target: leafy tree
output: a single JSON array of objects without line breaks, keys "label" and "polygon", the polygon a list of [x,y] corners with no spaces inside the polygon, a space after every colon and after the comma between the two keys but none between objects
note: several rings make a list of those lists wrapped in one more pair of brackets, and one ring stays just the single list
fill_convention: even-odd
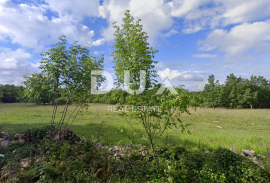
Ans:
[{"label": "leafy tree", "polygon": [[23,76],[25,80],[23,83],[26,87],[24,92],[24,96],[26,99],[27,100],[34,100],[35,103],[42,102],[43,104],[44,105],[52,100],[53,96],[52,85],[52,81],[49,77],[42,73],[36,73],[32,74],[28,74],[24,75]]},{"label": "leafy tree", "polygon": [[253,76],[252,75],[250,80],[253,86],[252,88],[258,92],[257,94],[258,96],[256,102],[259,108],[264,107],[268,105],[269,107],[270,89],[270,82],[269,82],[262,76],[257,76],[259,77]]},{"label": "leafy tree", "polygon": [[227,77],[226,81],[225,82],[225,91],[227,95],[226,97],[228,101],[229,104],[226,105],[229,105],[229,107],[234,108],[236,107],[239,102],[238,103],[237,96],[237,87],[240,80],[241,79],[238,79],[233,73],[228,76]]},{"label": "leafy tree", "polygon": [[155,69],[154,71],[155,64],[158,62],[151,59],[154,58],[154,54],[158,52],[158,51],[149,46],[147,33],[143,31],[142,25],[139,24],[142,19],[138,19],[135,23],[134,18],[130,15],[130,11],[126,9],[125,16],[123,19],[124,24],[122,24],[122,28],[115,26],[116,22],[113,23],[116,30],[114,34],[115,40],[114,50],[111,55],[113,56],[113,61],[115,64],[114,68],[116,72],[115,72],[117,79],[116,84],[119,86],[124,83],[124,71],[127,70],[130,72],[129,80],[130,88],[133,89],[138,89],[140,85],[140,70],[144,70],[146,75],[146,87],[145,85],[146,90],[152,87],[157,81],[153,79],[158,75]]},{"label": "leafy tree", "polygon": [[206,84],[204,90],[203,94],[205,99],[205,102],[209,105],[215,108],[216,107],[218,106],[221,101],[220,95],[221,89],[218,79],[215,83],[215,78],[213,74],[211,75],[209,75],[208,82],[210,84]]},{"label": "leafy tree", "polygon": [[[53,88],[54,94],[54,107],[52,115],[51,125],[54,125],[55,116],[57,109],[57,102],[60,91],[61,90],[65,92],[62,94],[67,96],[67,101],[63,111],[62,116],[57,126],[60,130],[64,124],[66,113],[68,109],[68,105],[71,100],[77,104],[77,106],[72,113],[75,116],[69,126],[67,126],[71,116],[67,120],[64,128],[69,127],[73,122],[78,113],[84,105],[91,94],[91,70],[103,70],[104,55],[97,57],[90,55],[90,51],[85,47],[78,45],[76,40],[67,50],[66,45],[66,35],[59,35],[59,42],[53,45],[51,49],[41,54],[42,58],[40,68],[43,74],[48,75],[49,78],[51,78],[51,84]],[[101,82],[103,82],[104,78],[100,76],[96,76],[97,80],[96,79],[97,86],[100,86]],[[74,114],[75,110],[77,112]]]},{"label": "leafy tree", "polygon": [[24,100],[24,89],[26,89],[22,86],[17,86],[16,89],[16,98],[17,102],[23,102]]},{"label": "leafy tree", "polygon": [[6,84],[7,85],[0,85],[0,90],[1,102],[6,103],[11,103],[18,102],[20,101],[17,88],[18,88],[18,86]]},{"label": "leafy tree", "polygon": [[218,106],[236,108],[242,107],[246,108],[248,107],[253,108],[264,107],[262,108],[270,107],[270,82],[261,76],[250,76],[250,80],[241,78],[242,77],[237,77],[233,74],[230,74],[227,78],[225,84],[219,86],[218,82],[214,83],[214,75],[210,75],[208,80],[210,84],[206,84],[203,93],[203,99],[206,104],[210,104],[212,106]]},{"label": "leafy tree", "polygon": [[249,106],[250,106],[251,110],[253,105],[254,106],[256,102],[258,94],[259,93],[251,88],[253,88],[249,80],[247,79],[244,80],[244,81],[238,84],[238,92],[237,99],[242,107]]},{"label": "leafy tree", "polygon": [[[130,88],[133,89],[138,89],[141,81],[140,74],[140,70],[145,70],[146,75],[145,79],[146,83],[145,90],[139,95],[132,95],[126,96],[126,100],[133,106],[129,106],[130,114],[122,113],[123,116],[127,115],[138,120],[144,128],[147,135],[148,142],[151,144],[151,148],[155,162],[159,166],[154,147],[166,130],[173,127],[180,128],[182,132],[186,130],[188,125],[183,123],[178,116],[182,113],[189,113],[187,108],[191,103],[190,97],[182,88],[177,88],[178,94],[167,93],[166,95],[155,95],[161,85],[157,83],[155,79],[156,75],[156,71],[154,69],[154,64],[158,62],[151,60],[158,51],[148,46],[147,40],[148,36],[142,30],[142,26],[138,23],[142,20],[138,19],[135,23],[134,18],[130,15],[130,11],[127,10],[123,19],[124,23],[121,28],[117,26],[113,26],[116,28],[115,34],[115,42],[113,55],[114,59],[116,75],[117,76],[116,83],[119,86],[125,82],[124,77],[126,69],[130,72],[129,80]],[[158,106],[161,105],[159,112],[158,108],[153,109],[154,106]],[[123,107],[119,105],[119,109]],[[136,111],[133,111],[134,107]]]},{"label": "leafy tree", "polygon": [[0,100],[3,96],[3,94],[2,89],[3,85],[0,85]]}]

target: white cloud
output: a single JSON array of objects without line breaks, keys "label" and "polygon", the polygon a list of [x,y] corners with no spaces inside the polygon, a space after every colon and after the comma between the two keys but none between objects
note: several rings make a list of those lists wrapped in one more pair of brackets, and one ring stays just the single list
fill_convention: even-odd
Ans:
[{"label": "white cloud", "polygon": [[99,39],[93,42],[92,45],[97,46],[99,46],[105,42],[105,40],[106,39],[102,38],[100,39]]},{"label": "white cloud", "polygon": [[[80,3],[76,6],[67,3],[65,6],[61,7],[59,6],[63,4],[63,1],[56,1],[60,4],[58,4],[51,2],[53,4],[36,6],[32,4],[29,5],[25,4],[20,4],[16,5],[9,1],[2,1],[0,4],[1,9],[0,14],[0,36],[1,40],[10,38],[12,43],[17,43],[21,45],[29,48],[33,48],[39,52],[46,46],[56,42],[60,34],[63,33],[67,36],[67,40],[72,43],[76,40],[80,43],[79,44],[90,46],[98,46],[104,42],[104,39],[92,40],[92,38],[95,32],[88,27],[82,24],[76,19],[76,15],[80,17],[86,14],[82,11],[78,11],[82,7]],[[52,17],[50,21],[47,16],[44,15],[49,8],[52,8],[52,5],[55,5],[53,10],[58,12],[61,16],[57,18],[58,17]],[[85,15],[89,15],[98,15],[97,13],[93,12]],[[76,14],[68,14],[69,9]],[[85,7],[83,10],[86,11]],[[69,5],[69,8],[66,7]]]},{"label": "white cloud", "polygon": [[168,4],[163,2],[163,0],[127,0],[123,1],[117,0],[110,0],[112,1],[106,0],[108,1],[104,1],[102,16],[107,18],[109,25],[106,29],[103,30],[103,35],[107,41],[113,40],[114,38],[113,34],[115,30],[112,25],[112,22],[117,21],[117,25],[119,26],[123,23],[122,19],[126,10],[129,9],[132,16],[134,17],[136,22],[138,16],[142,19],[141,23],[143,26],[143,31],[148,33],[150,45],[156,43],[156,38],[161,35],[160,31],[168,29],[173,25],[174,21],[170,14],[170,8]]},{"label": "white cloud", "polygon": [[155,65],[156,68],[161,69],[165,69],[166,65],[164,62],[161,61],[156,64]]},{"label": "white cloud", "polygon": [[173,0],[167,3],[171,6],[171,16],[175,17],[184,18],[184,28],[182,31],[185,33],[194,33],[203,29],[208,28],[216,28],[220,26],[223,27],[232,24],[236,24],[248,22],[256,21],[270,17],[270,1],[268,0],[213,0]]},{"label": "white cloud", "polygon": [[163,69],[163,71],[166,67],[169,68],[174,69],[179,68],[184,66],[184,63],[182,62],[165,62],[161,61],[156,64],[155,65],[156,68],[159,69]]},{"label": "white cloud", "polygon": [[168,2],[168,3],[171,8],[172,8],[171,15],[177,17],[181,17],[186,15],[191,11],[198,8],[202,5],[210,1],[208,0],[178,0],[174,0],[170,2]]},{"label": "white cloud", "polygon": [[266,0],[240,0],[236,1],[218,0],[216,1],[224,3],[224,6],[226,9],[222,15],[223,19],[224,19],[223,24],[226,25],[240,23],[254,21],[261,19],[266,18],[270,16],[270,1]]},{"label": "white cloud", "polygon": [[164,37],[170,37],[172,35],[179,33],[179,32],[174,29],[171,30],[165,34],[164,33]]},{"label": "white cloud", "polygon": [[178,72],[173,79],[173,80],[182,81],[203,81],[204,79],[203,80],[202,75],[208,74],[202,71],[181,71],[183,72]]},{"label": "white cloud", "polygon": [[193,57],[200,58],[214,58],[218,57],[218,55],[212,54],[196,54],[192,55]]},{"label": "white cloud", "polygon": [[244,56],[244,53],[253,49],[257,49],[254,51],[260,52],[270,50],[270,19],[260,22],[248,23],[244,23],[240,25],[235,26],[229,31],[222,29],[216,29],[209,34],[203,44],[199,49],[201,50],[208,51],[217,48],[225,53],[225,57],[240,57]]},{"label": "white cloud", "polygon": [[36,68],[40,65],[37,63],[32,63],[28,61],[33,57],[30,54],[26,52],[22,49],[12,50],[9,48],[5,48],[1,47],[0,50],[0,83],[3,84],[11,84],[20,85],[23,80],[22,74],[30,73],[34,72],[38,72],[38,68]]},{"label": "white cloud", "polygon": [[67,16],[68,15],[72,15],[75,19],[80,20],[84,19],[86,17],[98,16],[100,15],[99,10],[99,0],[81,0],[74,2],[74,0],[56,0],[58,1],[52,0],[46,0],[44,1],[48,3],[49,8],[53,11],[57,12],[59,15],[59,17]]}]

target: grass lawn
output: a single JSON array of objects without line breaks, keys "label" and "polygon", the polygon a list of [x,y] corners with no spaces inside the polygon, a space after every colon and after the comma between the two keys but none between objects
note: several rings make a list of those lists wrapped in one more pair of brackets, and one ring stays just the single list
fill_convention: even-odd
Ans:
[{"label": "grass lawn", "polygon": [[[256,151],[256,154],[265,152],[270,146],[270,109],[220,109],[198,108],[196,112],[190,108],[192,115],[182,115],[182,121],[192,123],[190,136],[188,133],[180,134],[178,129],[172,129],[167,131],[160,140],[160,144],[166,144],[170,143],[176,145],[181,144],[189,148],[195,149],[200,147],[210,150],[219,147],[229,148],[232,147],[238,151],[245,149],[251,149]],[[113,105],[99,104],[90,104],[89,109],[79,113],[72,126],[71,129],[80,136],[89,138],[98,134],[100,127],[103,135],[101,142],[107,145],[125,144],[129,143],[127,136],[116,132],[122,127],[126,129],[128,134],[132,134],[135,132],[134,128],[142,133],[136,139],[136,143],[148,145],[146,141],[141,138],[145,134],[140,123],[132,119],[126,119],[119,116],[117,112],[108,112],[108,107]],[[7,131],[11,133],[18,133],[22,132],[28,128],[41,127],[50,123],[53,106],[49,105],[44,106],[40,105],[36,106],[28,103],[8,104],[0,103],[0,127],[2,131]],[[56,123],[61,118],[62,112],[64,106],[58,106],[58,110],[56,118]],[[74,107],[76,106],[69,106],[69,111],[66,120]],[[128,123],[129,121],[133,127],[131,127]],[[214,126],[221,126],[221,129]],[[101,127],[102,120],[104,122]]]}]

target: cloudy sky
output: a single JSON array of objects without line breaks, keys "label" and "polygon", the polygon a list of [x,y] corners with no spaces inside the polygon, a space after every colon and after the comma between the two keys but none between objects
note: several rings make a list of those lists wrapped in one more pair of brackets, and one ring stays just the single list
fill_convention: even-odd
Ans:
[{"label": "cloudy sky", "polygon": [[92,53],[97,55],[105,54],[105,70],[113,74],[113,72],[110,54],[113,50],[114,39],[112,22],[117,21],[117,25],[121,25],[125,10],[129,9],[132,16],[141,18],[144,31],[148,33],[150,45],[159,51],[154,59],[160,62],[156,65],[156,69],[161,70],[169,69],[178,71],[171,81],[174,86],[182,84],[188,89],[195,91],[202,90],[210,74],[214,74],[223,84],[227,76],[231,73],[248,79],[251,75],[263,76],[270,80],[270,0],[264,0],[106,0],[102,1],[96,0],[0,0],[0,84],[11,84],[20,85],[23,80],[21,75],[27,73],[38,72],[40,53],[49,49],[50,45],[56,43],[60,34],[65,34],[69,43],[73,43],[76,39],[82,45],[87,45]]}]

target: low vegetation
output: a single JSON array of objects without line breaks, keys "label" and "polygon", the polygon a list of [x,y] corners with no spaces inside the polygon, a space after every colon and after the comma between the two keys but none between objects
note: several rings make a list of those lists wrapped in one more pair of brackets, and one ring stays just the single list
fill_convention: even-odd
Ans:
[{"label": "low vegetation", "polygon": [[[189,150],[181,145],[176,146],[168,145],[156,148],[156,157],[159,162],[159,167],[157,166],[152,153],[148,152],[145,157],[138,153],[139,146],[133,146],[131,151],[126,151],[123,157],[119,158],[110,158],[108,152],[108,147],[98,149],[95,144],[96,138],[88,139],[85,138],[65,141],[48,139],[47,136],[51,131],[49,125],[48,127],[36,129],[29,129],[23,133],[36,140],[26,140],[25,145],[16,145],[6,148],[0,148],[0,154],[5,154],[5,158],[0,158],[1,172],[1,181],[4,182],[135,182],[218,182],[270,182],[270,168],[269,164],[265,164],[265,170],[244,157],[237,155],[228,150],[223,148],[219,148],[209,153],[205,153],[203,147],[196,150]],[[265,162],[270,160],[270,154],[265,154],[265,157],[261,161]],[[98,137],[97,133],[94,137]]]}]

